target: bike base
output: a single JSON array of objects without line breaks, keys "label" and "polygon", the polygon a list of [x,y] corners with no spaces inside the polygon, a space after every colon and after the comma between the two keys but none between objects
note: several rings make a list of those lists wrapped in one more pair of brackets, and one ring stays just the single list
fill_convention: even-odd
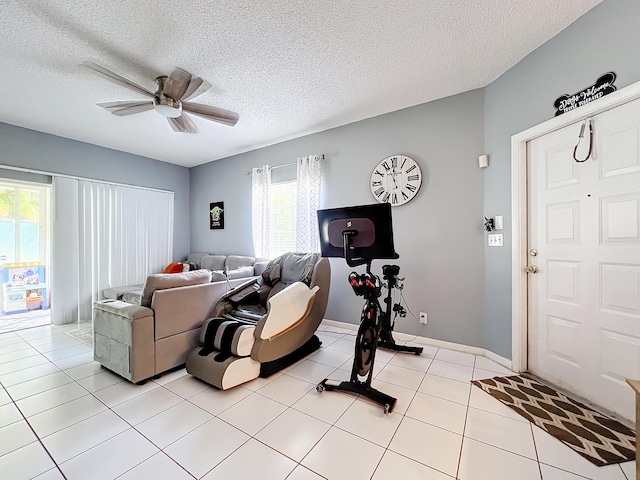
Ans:
[{"label": "bike base", "polygon": [[340,391],[352,393],[364,396],[377,403],[383,406],[385,415],[391,413],[397,401],[397,399],[375,389],[364,383],[359,382],[345,381],[339,382],[329,379],[325,379],[317,385],[316,389],[321,394],[323,390],[332,391]]}]

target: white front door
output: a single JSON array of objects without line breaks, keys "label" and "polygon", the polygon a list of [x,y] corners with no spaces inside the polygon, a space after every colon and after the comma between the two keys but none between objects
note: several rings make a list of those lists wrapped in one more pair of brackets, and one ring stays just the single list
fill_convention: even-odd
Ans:
[{"label": "white front door", "polygon": [[[640,378],[640,99],[593,117],[593,152],[585,163],[574,162],[573,152],[582,123],[573,124],[529,142],[527,151],[528,197],[529,264],[539,270],[528,275],[528,370],[538,376],[630,420],[634,419],[634,396],[625,378]],[[583,143],[590,141],[587,128]]]}]

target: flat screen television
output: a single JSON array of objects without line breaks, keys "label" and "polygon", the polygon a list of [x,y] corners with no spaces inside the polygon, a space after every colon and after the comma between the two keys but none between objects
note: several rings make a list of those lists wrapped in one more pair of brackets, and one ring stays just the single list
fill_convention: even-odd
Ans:
[{"label": "flat screen television", "polygon": [[[318,210],[318,219],[322,257],[337,257],[350,258],[354,260],[362,260],[359,264],[376,259],[395,259],[400,258],[394,248],[391,209],[391,205],[387,203],[378,203],[374,204]],[[345,250],[345,231],[349,244],[349,251]]]}]

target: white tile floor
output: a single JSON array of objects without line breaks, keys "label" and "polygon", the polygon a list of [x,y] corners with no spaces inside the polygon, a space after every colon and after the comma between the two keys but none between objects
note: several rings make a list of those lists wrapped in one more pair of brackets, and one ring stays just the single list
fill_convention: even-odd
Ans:
[{"label": "white tile floor", "polygon": [[338,479],[537,480],[633,480],[636,462],[596,467],[474,386],[468,380],[511,372],[484,357],[426,346],[422,357],[380,350],[376,359],[374,387],[399,398],[395,411],[385,417],[382,408],[361,398],[335,392],[316,393],[315,384],[324,378],[348,379],[351,368],[355,332],[330,326],[320,326],[323,349],[285,371],[224,392],[207,385],[178,369],[140,387],[129,383],[92,362],[91,348],[57,329],[46,326],[0,335],[0,478],[5,479],[141,479],[284,479],[291,480]]}]

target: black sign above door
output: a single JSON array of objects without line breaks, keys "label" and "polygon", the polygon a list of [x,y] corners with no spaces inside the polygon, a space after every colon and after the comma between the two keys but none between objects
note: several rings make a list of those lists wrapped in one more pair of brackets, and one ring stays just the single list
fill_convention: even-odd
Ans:
[{"label": "black sign above door", "polygon": [[567,94],[561,96],[554,102],[554,106],[557,110],[555,116],[568,112],[616,91],[616,86],[612,85],[617,77],[614,72],[608,72],[600,77],[594,84],[581,91],[571,95]]}]

